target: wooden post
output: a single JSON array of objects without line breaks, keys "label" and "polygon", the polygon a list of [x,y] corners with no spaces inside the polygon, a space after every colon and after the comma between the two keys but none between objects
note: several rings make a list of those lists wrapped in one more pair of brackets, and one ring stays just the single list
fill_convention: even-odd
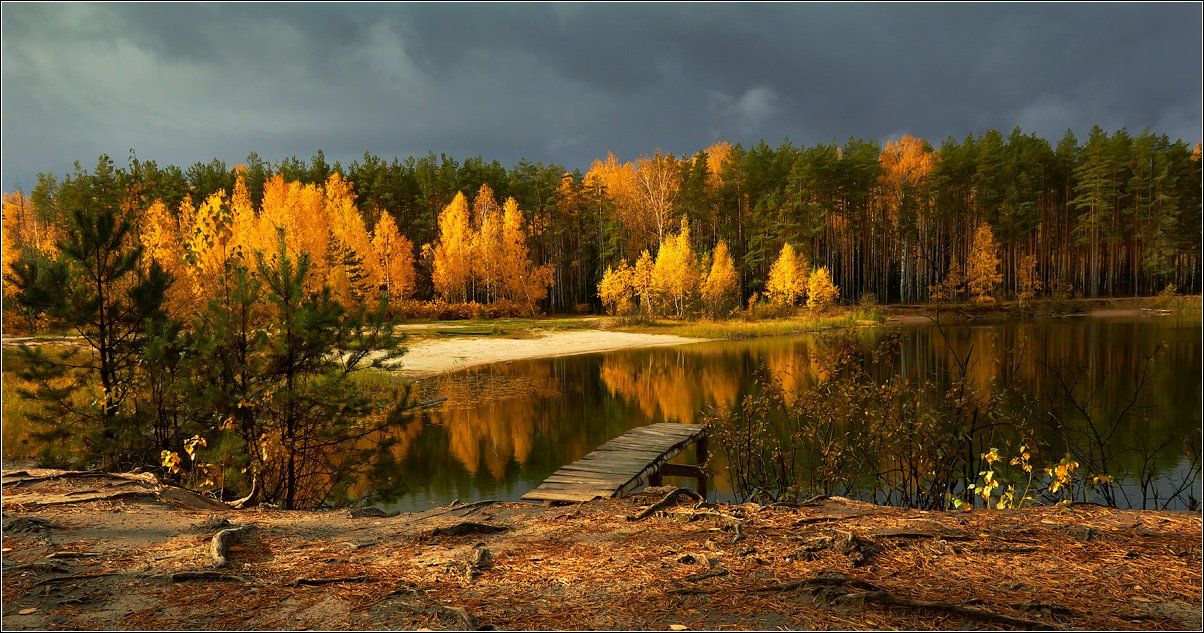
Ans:
[{"label": "wooden post", "polygon": [[698,494],[705,500],[708,498],[707,479],[704,469],[708,458],[708,440],[705,433],[699,436],[696,446],[696,459],[699,470],[697,481]]},{"label": "wooden post", "polygon": [[650,487],[658,487],[663,485],[662,473],[658,470],[651,475],[649,483]]}]

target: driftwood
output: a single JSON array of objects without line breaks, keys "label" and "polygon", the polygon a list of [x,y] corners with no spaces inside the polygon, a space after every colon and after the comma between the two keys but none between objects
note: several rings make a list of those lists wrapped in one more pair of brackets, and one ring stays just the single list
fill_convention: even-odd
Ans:
[{"label": "driftwood", "polygon": [[661,510],[674,504],[679,497],[685,496],[697,502],[703,501],[702,497],[695,492],[685,488],[675,488],[658,501],[636,515],[628,517],[628,521],[639,521],[644,519]]},{"label": "driftwood", "polygon": [[234,538],[239,537],[249,531],[252,526],[241,526],[221,530],[214,535],[211,541],[211,555],[214,560],[214,566],[219,568],[228,565],[228,549],[229,541]]}]

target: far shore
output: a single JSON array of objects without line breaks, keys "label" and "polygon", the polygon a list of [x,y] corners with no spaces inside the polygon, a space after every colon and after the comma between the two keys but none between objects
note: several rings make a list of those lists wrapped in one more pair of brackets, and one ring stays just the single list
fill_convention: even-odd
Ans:
[{"label": "far shore", "polygon": [[[399,323],[397,330],[407,336],[406,353],[386,367],[409,378],[422,378],[488,364],[630,349],[681,345],[716,340],[790,336],[826,330],[856,327],[881,327],[931,324],[938,318],[942,321],[992,323],[1022,316],[1115,318],[1155,316],[1201,309],[1200,295],[1174,297],[1172,302],[1160,301],[1158,297],[1055,300],[1042,299],[1029,302],[1022,308],[1015,301],[984,305],[966,303],[949,305],[922,304],[874,306],[868,309],[851,306],[836,308],[821,316],[804,312],[796,316],[760,320],[690,321],[654,320],[630,324],[617,318],[597,315],[454,321],[416,321]],[[5,348],[48,345],[82,345],[84,340],[76,335],[50,334],[2,338]]]}]

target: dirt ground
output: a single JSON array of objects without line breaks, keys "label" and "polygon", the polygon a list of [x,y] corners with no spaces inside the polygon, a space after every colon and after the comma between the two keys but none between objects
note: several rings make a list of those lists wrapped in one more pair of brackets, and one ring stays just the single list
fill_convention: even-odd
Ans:
[{"label": "dirt ground", "polygon": [[[1095,506],[1049,507],[1017,511],[927,512],[885,508],[832,497],[794,506],[698,504],[684,495],[654,512],[645,512],[672,489],[651,489],[627,498],[556,507],[519,503],[467,503],[399,517],[348,511],[231,510],[214,500],[155,483],[152,476],[29,470],[3,473],[3,629],[705,629],[1073,628],[1078,629],[1198,629],[1201,623],[1201,518],[1194,513],[1118,511]],[[217,566],[212,543],[219,532],[224,544],[225,566]]]}]

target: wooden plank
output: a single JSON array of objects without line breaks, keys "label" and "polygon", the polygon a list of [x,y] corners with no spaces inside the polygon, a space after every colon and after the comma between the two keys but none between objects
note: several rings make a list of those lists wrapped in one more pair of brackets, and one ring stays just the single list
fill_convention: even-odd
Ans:
[{"label": "wooden plank", "polygon": [[696,467],[672,465],[666,463],[706,433],[702,426],[671,423],[660,423],[637,428],[607,442],[582,458],[557,470],[535,489],[523,495],[523,499],[553,501],[585,501],[600,497],[619,496],[646,484],[653,475],[666,469],[672,474],[696,473]]}]

